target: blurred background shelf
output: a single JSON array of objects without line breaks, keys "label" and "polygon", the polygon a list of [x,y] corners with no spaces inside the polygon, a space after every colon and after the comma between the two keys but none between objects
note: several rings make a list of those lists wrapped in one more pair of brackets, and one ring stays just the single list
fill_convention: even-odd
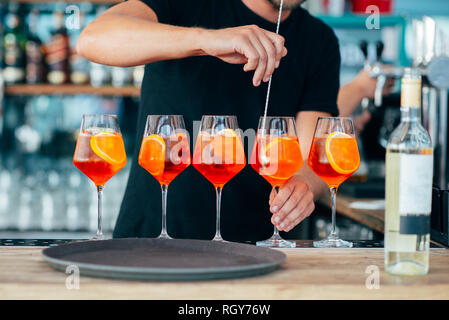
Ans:
[{"label": "blurred background shelf", "polygon": [[24,84],[18,84],[16,85],[9,85],[5,87],[5,93],[8,95],[25,95],[29,96],[34,95],[65,95],[88,94],[104,96],[136,97],[140,96],[140,88],[133,86],[118,87],[108,86],[96,87],[89,85],[81,85],[65,84],[61,85],[41,84],[32,85]]},{"label": "blurred background shelf", "polygon": [[[318,15],[316,16],[322,20],[327,24],[335,28],[366,28],[367,15],[363,15],[351,14],[348,13],[342,16]],[[405,24],[406,20],[405,16],[399,15],[381,15],[379,22],[381,28],[388,26],[395,26],[399,24]]]}]

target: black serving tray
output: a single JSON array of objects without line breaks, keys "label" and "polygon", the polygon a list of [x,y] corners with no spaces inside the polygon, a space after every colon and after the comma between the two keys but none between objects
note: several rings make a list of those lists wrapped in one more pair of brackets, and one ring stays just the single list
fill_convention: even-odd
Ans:
[{"label": "black serving tray", "polygon": [[200,280],[247,277],[269,273],[277,269],[286,259],[286,255],[280,251],[238,243],[198,240],[168,239],[128,238],[97,241],[86,241],[64,244],[47,248],[42,251],[42,256],[56,269],[65,272],[67,267],[73,265],[78,267],[81,275],[132,280],[155,280],[159,281]]}]

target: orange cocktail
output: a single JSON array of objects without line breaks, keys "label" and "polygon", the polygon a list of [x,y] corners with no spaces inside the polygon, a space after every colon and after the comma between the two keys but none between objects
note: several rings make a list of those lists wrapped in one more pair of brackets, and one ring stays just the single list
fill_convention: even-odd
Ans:
[{"label": "orange cocktail", "polygon": [[193,166],[209,181],[214,185],[216,192],[217,205],[216,216],[216,232],[213,241],[224,241],[221,235],[220,225],[221,205],[221,198],[223,186],[245,167],[246,163],[244,149],[238,125],[236,116],[202,116],[201,123],[193,157]]},{"label": "orange cocktail", "polygon": [[189,143],[187,135],[184,133],[178,133],[171,136],[152,134],[143,138],[138,161],[140,165],[145,169],[162,185],[168,185],[184,170],[191,164]]},{"label": "orange cocktail", "polygon": [[302,167],[303,161],[299,141],[297,137],[283,137],[267,135],[263,137],[258,137],[256,140],[251,158],[251,164],[254,170],[256,171],[274,187],[280,187]]},{"label": "orange cocktail", "polygon": [[[281,186],[300,170],[303,164],[303,159],[296,129],[295,121],[293,117],[272,117],[268,116],[259,118],[258,132],[251,157],[251,165],[255,171],[271,184],[273,191],[277,194]],[[256,242],[258,246],[283,248],[296,246],[296,242],[284,239],[280,236],[279,231],[275,225],[273,234],[269,239]]]},{"label": "orange cocktail", "polygon": [[191,162],[189,140],[182,115],[149,115],[147,118],[145,131],[142,141],[138,160],[139,164],[153,176],[158,181],[161,186],[162,196],[162,215],[161,232],[158,238],[163,239],[171,239],[167,231],[167,221],[166,217],[167,209],[167,194],[169,184],[184,170],[189,166]]},{"label": "orange cocktail", "polygon": [[105,183],[126,165],[127,159],[122,136],[120,130],[117,116],[113,115],[84,115],[82,120],[81,127],[77,142],[73,160],[74,165],[90,179],[92,180],[97,188],[98,198],[98,223],[97,232],[94,239],[103,239],[102,224],[102,194]]},{"label": "orange cocktail", "polygon": [[246,164],[245,154],[241,138],[231,129],[226,129],[214,135],[204,132],[200,132],[194,152],[193,158],[194,162],[194,167],[207,179],[216,187],[222,187],[238,173],[243,169]]},{"label": "orange cocktail", "polygon": [[352,242],[345,241],[338,238],[336,231],[336,198],[338,187],[359,168],[360,162],[360,158],[356,139],[354,133],[354,129],[352,119],[339,117],[319,117],[317,121],[316,127],[308,159],[308,165],[328,186],[331,192],[332,222],[331,231],[327,239],[313,242],[315,247],[352,247]]},{"label": "orange cocktail", "polygon": [[325,137],[314,137],[312,142],[308,164],[311,169],[331,188],[335,187],[336,188],[356,171],[360,164],[359,152],[358,151],[357,142],[355,138],[343,133],[335,133]]},{"label": "orange cocktail", "polygon": [[97,134],[93,134],[85,131],[80,133],[78,137],[73,161],[75,166],[88,177],[93,181],[96,186],[103,186],[106,182],[126,165],[126,155],[123,140],[121,135],[116,133],[101,132]]}]

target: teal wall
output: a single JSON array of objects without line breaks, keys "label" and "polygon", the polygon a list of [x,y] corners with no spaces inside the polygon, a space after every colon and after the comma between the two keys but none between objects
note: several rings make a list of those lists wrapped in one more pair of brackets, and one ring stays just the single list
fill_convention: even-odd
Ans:
[{"label": "teal wall", "polygon": [[395,14],[405,14],[408,16],[413,17],[425,15],[438,16],[449,16],[449,0],[395,0]]}]

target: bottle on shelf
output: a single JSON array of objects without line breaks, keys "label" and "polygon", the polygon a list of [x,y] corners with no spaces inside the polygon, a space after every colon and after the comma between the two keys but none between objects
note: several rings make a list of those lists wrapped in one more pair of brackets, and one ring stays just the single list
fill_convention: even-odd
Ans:
[{"label": "bottle on shelf", "polygon": [[94,87],[99,87],[104,86],[111,83],[111,67],[99,64],[92,62],[90,62],[90,84]]},{"label": "bottle on shelf", "polygon": [[141,88],[142,83],[144,75],[145,70],[145,66],[141,65],[143,66],[138,66],[134,67],[133,74],[133,85],[138,88]]},{"label": "bottle on shelf", "polygon": [[41,83],[45,82],[45,78],[46,74],[45,66],[43,45],[37,33],[39,17],[39,12],[37,9],[33,9],[28,16],[28,32],[26,46],[26,82],[29,84],[34,84]]},{"label": "bottle on shelf", "polygon": [[[113,67],[112,67],[91,62],[90,65],[90,81],[92,86],[95,87],[99,87],[107,85],[111,83],[112,79],[112,71]],[[108,7],[106,6],[98,6],[96,12],[96,16],[99,16],[106,11]]]},{"label": "bottle on shelf", "polygon": [[112,85],[117,88],[123,87],[130,84],[132,82],[131,77],[132,79],[132,69],[130,68],[117,67],[113,67],[111,71],[111,77]]},{"label": "bottle on shelf", "polygon": [[57,11],[54,13],[55,25],[56,27],[52,33],[50,42],[46,46],[46,60],[48,67],[47,79],[50,84],[54,84],[56,85],[66,83],[69,79],[69,56],[70,52],[69,39],[64,23],[64,15],[63,11]]},{"label": "bottle on shelf", "polygon": [[430,136],[421,123],[421,88],[422,84],[419,69],[405,69],[402,80],[401,103],[401,122],[391,135],[387,146],[386,161],[386,196],[385,231],[385,270],[391,274],[402,275],[414,275],[427,274],[429,267],[429,241],[433,170],[433,150]]},{"label": "bottle on shelf", "polygon": [[[87,60],[77,53],[76,46],[77,41],[80,33],[74,34],[76,35],[71,34],[70,40],[71,44],[70,63],[70,82],[77,85],[81,85],[89,83],[89,63]],[[80,20],[79,18],[81,29],[85,22],[85,13],[81,6],[80,16]]]},{"label": "bottle on shelf", "polygon": [[23,31],[22,20],[19,14],[20,11],[19,4],[15,2],[10,2],[7,8],[7,12],[5,19],[5,33],[3,38],[4,56],[4,67],[3,74],[5,84],[15,84],[24,82],[25,78],[25,49],[26,37]]}]

